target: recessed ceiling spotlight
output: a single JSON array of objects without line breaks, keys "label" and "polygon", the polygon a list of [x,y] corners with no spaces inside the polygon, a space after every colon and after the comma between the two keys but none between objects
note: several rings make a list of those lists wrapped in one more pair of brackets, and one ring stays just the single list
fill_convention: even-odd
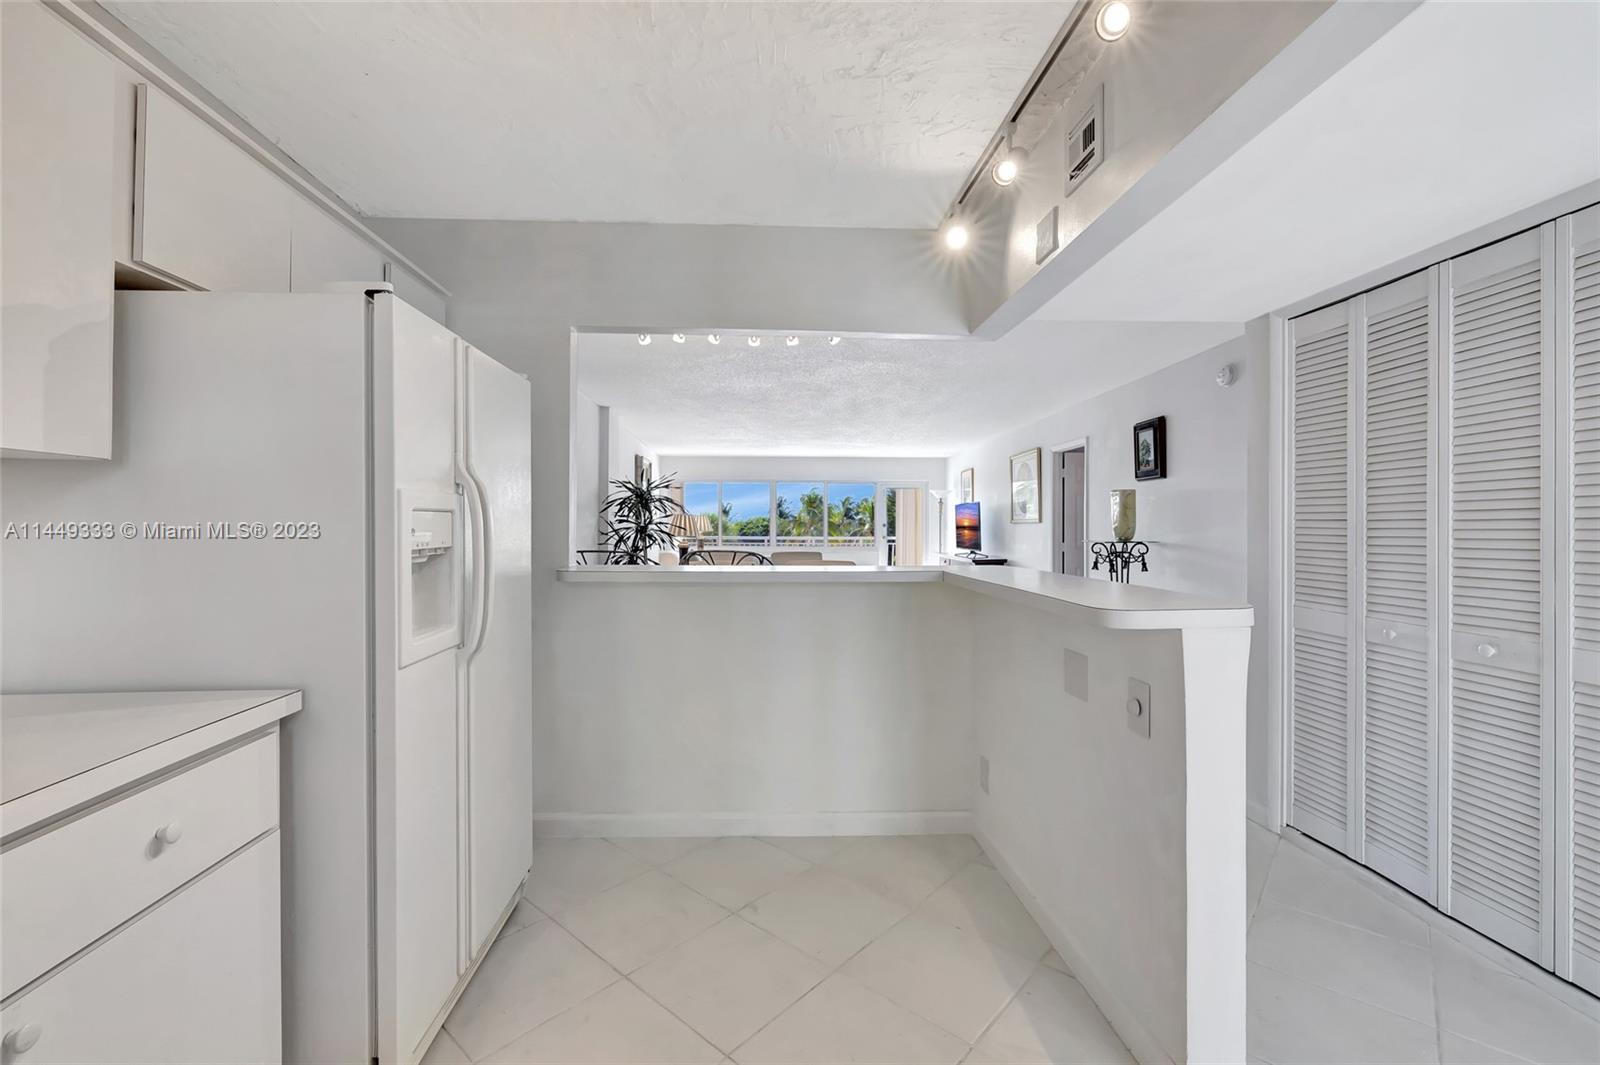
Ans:
[{"label": "recessed ceiling spotlight", "polygon": [[671,338],[674,343],[683,344],[686,340],[686,335],[682,333],[674,333]]},{"label": "recessed ceiling spotlight", "polygon": [[747,345],[753,348],[761,346],[762,338],[758,336],[751,336],[747,338]]},{"label": "recessed ceiling spotlight", "polygon": [[942,238],[946,247],[953,251],[959,251],[965,248],[969,241],[969,233],[965,226],[952,220],[944,228]]},{"label": "recessed ceiling spotlight", "polygon": [[790,335],[785,337],[785,346],[793,347],[798,345],[800,341],[798,336],[794,335]]},{"label": "recessed ceiling spotlight", "polygon": [[652,342],[652,338],[650,334],[640,333],[642,334],[638,334],[637,341],[640,346],[647,346]]},{"label": "recessed ceiling spotlight", "polygon": [[707,336],[708,343],[712,345],[720,345],[722,341],[722,336],[718,333],[709,333]]},{"label": "recessed ceiling spotlight", "polygon": [[1122,0],[1112,0],[1101,7],[1096,16],[1095,25],[1097,34],[1105,41],[1116,41],[1125,35],[1131,23],[1131,8]]},{"label": "recessed ceiling spotlight", "polygon": [[843,337],[836,335],[829,336],[827,341],[830,346],[837,346],[841,341]]}]

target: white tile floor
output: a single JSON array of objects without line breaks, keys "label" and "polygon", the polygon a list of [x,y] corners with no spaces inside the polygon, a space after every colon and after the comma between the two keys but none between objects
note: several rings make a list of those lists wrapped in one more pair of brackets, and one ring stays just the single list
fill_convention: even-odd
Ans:
[{"label": "white tile floor", "polygon": [[1434,1063],[1440,1065],[1499,1062],[1600,1063],[1600,1002],[1404,895],[1399,889],[1309,842],[1291,835],[1283,838],[1249,825],[1249,1054],[1253,1060],[1285,1065],[1300,1063]]},{"label": "white tile floor", "polygon": [[[525,896],[425,1059],[431,1065],[468,1062],[955,1063],[1129,1062],[1127,1051],[1005,882],[968,836],[783,839],[542,841]],[[1283,840],[1252,825],[1249,831],[1249,1051],[1252,1061],[1354,1063],[1600,1062],[1600,1003],[1440,917],[1424,915],[1391,887],[1299,840]]]},{"label": "white tile floor", "polygon": [[1005,882],[968,836],[674,840],[555,840],[539,842],[525,896],[424,1060],[431,1065],[466,1062],[743,1063],[909,1063],[1132,1062],[1126,1050]]}]

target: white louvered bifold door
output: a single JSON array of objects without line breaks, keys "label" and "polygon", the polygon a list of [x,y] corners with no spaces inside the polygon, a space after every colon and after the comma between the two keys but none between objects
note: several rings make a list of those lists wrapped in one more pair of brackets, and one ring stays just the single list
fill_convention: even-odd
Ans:
[{"label": "white louvered bifold door", "polygon": [[1355,758],[1350,618],[1351,597],[1350,476],[1352,337],[1348,303],[1300,317],[1291,323],[1293,476],[1291,576],[1293,609],[1289,781],[1289,822],[1301,831],[1343,851],[1352,851],[1352,805]]},{"label": "white louvered bifold door", "polygon": [[1571,633],[1570,642],[1563,641],[1569,656],[1557,666],[1566,698],[1558,700],[1558,721],[1566,725],[1558,747],[1558,777],[1562,782],[1558,845],[1562,876],[1557,895],[1563,903],[1558,921],[1557,970],[1593,992],[1600,993],[1600,208],[1589,208],[1564,224],[1559,245],[1563,285],[1559,289],[1558,351],[1563,352],[1562,378],[1568,383],[1562,440],[1569,445],[1562,482],[1570,486],[1570,505],[1558,540],[1567,561],[1562,570],[1571,577],[1567,597],[1559,604],[1563,630]]},{"label": "white louvered bifold door", "polygon": [[1455,259],[1445,266],[1448,296],[1449,447],[1450,655],[1447,744],[1448,797],[1444,817],[1449,856],[1441,906],[1445,911],[1547,967],[1553,962],[1553,740],[1548,628],[1552,523],[1545,505],[1550,436],[1546,395],[1552,349],[1549,265],[1554,223]]},{"label": "white louvered bifold door", "polygon": [[1362,748],[1364,862],[1428,901],[1435,901],[1435,833],[1436,719],[1433,606],[1435,418],[1437,270],[1429,270],[1365,294],[1360,314],[1364,338],[1365,394],[1364,475],[1365,627]]}]

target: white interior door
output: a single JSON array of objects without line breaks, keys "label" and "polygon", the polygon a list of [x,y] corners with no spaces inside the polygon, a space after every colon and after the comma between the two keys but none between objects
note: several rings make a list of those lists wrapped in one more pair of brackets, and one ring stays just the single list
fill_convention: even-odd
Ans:
[{"label": "white interior door", "polygon": [[531,395],[527,380],[465,344],[464,463],[481,503],[482,550],[474,563],[483,587],[480,618],[472,625],[461,657],[466,698],[469,928],[469,954],[475,956],[485,945],[499,917],[514,898],[530,866],[532,842],[532,742]]},{"label": "white interior door", "polygon": [[1292,648],[1293,705],[1290,713],[1289,824],[1342,851],[1351,850],[1354,749],[1351,618],[1351,351],[1350,305],[1342,304],[1306,315],[1290,324],[1293,391],[1293,494],[1291,514]]},{"label": "white interior door", "polygon": [[1434,661],[1435,628],[1432,623],[1435,556],[1435,396],[1437,269],[1419,273],[1364,295],[1361,308],[1365,373],[1364,494],[1364,598],[1362,823],[1364,862],[1429,901],[1435,900],[1436,671]]},{"label": "white interior door", "polygon": [[1561,570],[1571,577],[1557,609],[1563,630],[1570,625],[1571,638],[1558,665],[1558,705],[1566,703],[1565,713],[1558,713],[1558,773],[1563,785],[1559,794],[1557,846],[1569,840],[1570,852],[1558,855],[1557,970],[1591,991],[1600,993],[1600,207],[1592,207],[1572,217],[1562,243],[1563,305],[1571,308],[1558,319],[1558,352],[1570,352],[1561,376],[1570,388],[1570,402],[1563,405],[1561,438],[1572,447],[1560,482],[1570,486],[1570,500],[1557,540],[1567,559]]},{"label": "white interior door", "polygon": [[1085,545],[1087,536],[1086,492],[1087,488],[1086,445],[1080,445],[1053,452],[1054,500],[1053,572],[1064,575],[1084,576]]},{"label": "white interior door", "polygon": [[1546,400],[1553,318],[1546,259],[1554,224],[1484,248],[1445,265],[1449,302],[1450,446],[1450,672],[1447,834],[1449,853],[1446,911],[1547,967],[1553,961],[1553,709],[1548,678],[1554,645],[1546,636],[1550,551],[1554,525],[1545,507],[1551,409]]}]

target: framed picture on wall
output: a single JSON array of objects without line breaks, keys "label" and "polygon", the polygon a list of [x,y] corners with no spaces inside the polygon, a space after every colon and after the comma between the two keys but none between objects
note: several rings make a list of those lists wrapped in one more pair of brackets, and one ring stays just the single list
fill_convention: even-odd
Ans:
[{"label": "framed picture on wall", "polygon": [[1134,456],[1135,464],[1134,475],[1136,480],[1161,479],[1165,477],[1165,416],[1159,416],[1137,424],[1134,428]]},{"label": "framed picture on wall", "polygon": [[975,502],[975,468],[965,468],[960,473],[960,496],[958,502],[963,503]]},{"label": "framed picture on wall", "polygon": [[643,455],[635,454],[635,484],[645,484],[653,479],[653,464]]},{"label": "framed picture on wall", "polygon": [[1037,523],[1041,521],[1040,484],[1041,448],[1034,448],[1012,456],[1010,460],[1011,482],[1011,523]]}]

